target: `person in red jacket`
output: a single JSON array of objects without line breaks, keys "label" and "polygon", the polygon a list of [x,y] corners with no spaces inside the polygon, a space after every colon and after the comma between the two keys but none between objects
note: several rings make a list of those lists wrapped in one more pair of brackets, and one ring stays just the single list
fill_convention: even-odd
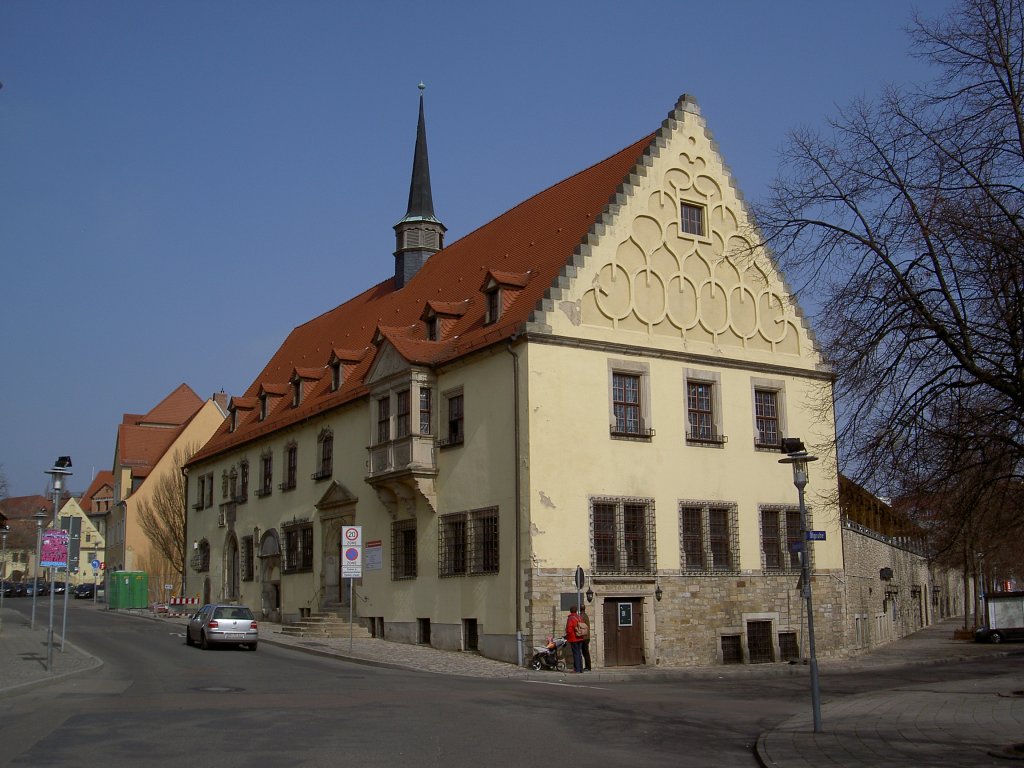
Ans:
[{"label": "person in red jacket", "polygon": [[570,646],[573,659],[573,673],[583,673],[582,637],[577,634],[577,629],[581,621],[576,604],[570,607],[570,613],[566,625],[566,639]]}]

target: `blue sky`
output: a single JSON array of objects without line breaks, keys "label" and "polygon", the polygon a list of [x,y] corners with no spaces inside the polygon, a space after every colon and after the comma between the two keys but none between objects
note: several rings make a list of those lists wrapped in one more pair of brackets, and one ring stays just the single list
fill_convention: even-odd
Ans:
[{"label": "blue sky", "polygon": [[[201,395],[242,393],[290,330],[392,274],[393,225],[405,214],[420,80],[426,83],[426,113],[435,209],[453,241],[541,189],[604,158],[656,128],[682,92],[694,94],[747,199],[759,200],[773,176],[786,131],[816,124],[853,98],[875,94],[885,82],[921,82],[930,73],[909,55],[904,29],[913,5],[903,0],[731,2],[423,2],[91,1],[3,0],[0,4],[0,356],[0,460],[12,496],[45,492],[47,470],[59,454],[74,458],[70,489],[82,492],[98,469],[110,469],[120,415],[147,411],[183,381]],[[919,3],[929,15],[948,7],[947,0]]]}]

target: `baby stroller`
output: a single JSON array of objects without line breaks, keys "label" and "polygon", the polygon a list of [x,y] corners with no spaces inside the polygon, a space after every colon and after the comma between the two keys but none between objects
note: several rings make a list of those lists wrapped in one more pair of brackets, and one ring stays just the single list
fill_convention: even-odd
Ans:
[{"label": "baby stroller", "polygon": [[548,636],[546,646],[534,646],[535,652],[530,662],[529,667],[534,670],[540,670],[544,669],[562,672],[566,671],[566,664],[562,657],[563,650],[567,643],[565,637],[554,638],[553,636]]}]

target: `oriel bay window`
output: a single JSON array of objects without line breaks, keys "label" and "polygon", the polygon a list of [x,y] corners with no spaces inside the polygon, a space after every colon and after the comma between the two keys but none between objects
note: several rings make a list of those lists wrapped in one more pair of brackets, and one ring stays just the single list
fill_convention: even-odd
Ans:
[{"label": "oriel bay window", "polygon": [[313,525],[307,522],[282,525],[284,544],[282,571],[286,573],[291,573],[303,571],[311,571],[313,567]]},{"label": "oriel bay window", "polygon": [[419,423],[420,421],[419,433],[422,435],[432,435],[432,390],[428,387],[420,387],[419,392],[420,414]]},{"label": "oriel bay window", "polygon": [[656,544],[654,520],[654,503],[653,499],[591,497],[591,522],[594,572],[599,574],[644,575],[656,573]]}]

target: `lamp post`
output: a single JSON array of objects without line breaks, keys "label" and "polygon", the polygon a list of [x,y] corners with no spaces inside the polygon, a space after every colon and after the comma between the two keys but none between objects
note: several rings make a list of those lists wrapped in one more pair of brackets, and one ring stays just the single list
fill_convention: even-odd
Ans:
[{"label": "lamp post", "polygon": [[[53,530],[59,530],[59,509],[64,477],[73,474],[70,470],[72,464],[70,456],[59,456],[53,467],[44,473],[51,475],[53,490]],[[54,611],[55,567],[50,567],[50,576],[49,622],[47,640],[47,663],[46,668],[48,672],[52,671],[53,665],[53,637]]]},{"label": "lamp post", "polygon": [[7,580],[7,574],[8,570],[7,565],[6,548],[6,544],[8,532],[8,526],[4,525],[0,530],[0,538],[2,538],[2,574],[0,574],[0,612],[3,608],[4,596]]},{"label": "lamp post", "polygon": [[33,576],[32,607],[30,629],[35,630],[35,625],[36,603],[39,583],[39,573],[41,550],[41,534],[43,522],[47,517],[47,513],[45,509],[40,509],[31,516],[36,521],[37,527],[37,541],[35,567]]},{"label": "lamp post", "polygon": [[801,584],[806,603],[813,717],[813,728],[815,733],[820,733],[822,729],[818,669],[816,655],[812,603],[812,592],[810,578],[810,563],[807,549],[809,544],[805,500],[805,490],[808,480],[808,464],[818,458],[808,454],[801,440],[797,438],[783,438],[782,443],[782,451],[787,454],[787,458],[781,459],[779,463],[792,465],[794,484],[798,491],[801,526],[804,540],[801,544]]}]

